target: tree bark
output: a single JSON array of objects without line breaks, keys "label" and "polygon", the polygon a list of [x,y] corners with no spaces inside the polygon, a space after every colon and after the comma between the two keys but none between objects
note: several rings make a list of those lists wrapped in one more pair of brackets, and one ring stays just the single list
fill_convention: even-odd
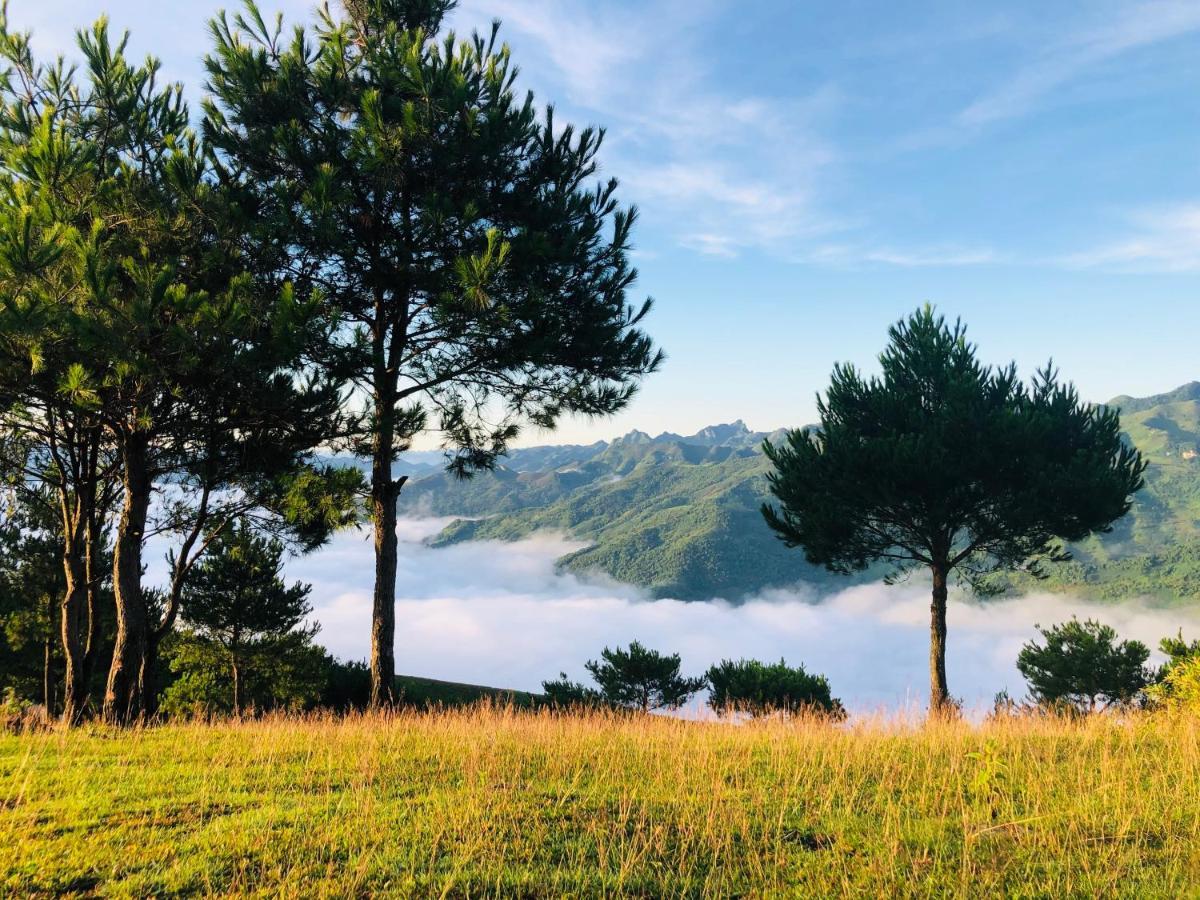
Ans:
[{"label": "tree bark", "polygon": [[80,683],[80,711],[84,716],[92,706],[95,668],[100,645],[99,596],[101,580],[100,565],[102,557],[104,534],[103,523],[108,504],[109,490],[101,485],[100,460],[102,433],[99,425],[94,425],[89,431],[83,483],[81,487],[83,526],[82,534],[83,550],[84,605],[77,618],[82,657],[79,673]]},{"label": "tree bark", "polygon": [[97,510],[93,510],[88,522],[84,566],[86,582],[86,607],[85,612],[86,630],[84,634],[84,648],[82,674],[85,706],[90,705],[92,698],[92,687],[100,646],[100,619],[99,602],[100,580],[99,566],[101,555],[102,530]]},{"label": "tree bark", "polygon": [[233,713],[235,717],[240,718],[242,714],[242,702],[240,670],[237,653],[234,650],[231,654],[232,685],[233,695]]},{"label": "tree bark", "polygon": [[145,436],[136,434],[126,437],[122,443],[123,481],[123,502],[114,551],[113,586],[117,620],[117,631],[103,706],[104,721],[127,725],[141,713],[140,686],[143,680],[147,633],[147,613],[141,587],[142,550],[151,489],[147,457],[148,445]]},{"label": "tree bark", "polygon": [[375,564],[371,642],[371,684],[370,707],[375,709],[394,704],[395,663],[394,658],[395,626],[395,587],[397,567],[396,503],[398,492],[392,477],[392,463],[394,452],[394,391],[390,390],[387,373],[380,373],[385,383],[376,389],[376,427],[373,444],[371,491],[374,532]]},{"label": "tree bark", "polygon": [[947,684],[945,658],[947,627],[946,622],[948,562],[938,561],[931,566],[933,582],[931,610],[930,673],[930,715],[941,716],[949,713],[954,709]]},{"label": "tree bark", "polygon": [[63,551],[63,565],[65,577],[65,589],[60,612],[60,632],[64,658],[64,702],[62,720],[67,725],[77,724],[82,717],[86,703],[87,683],[85,664],[85,651],[81,638],[81,626],[87,595],[87,579],[84,555],[84,523],[77,510],[68,524]]},{"label": "tree bark", "polygon": [[52,677],[51,673],[52,641],[50,637],[46,637],[43,643],[43,698],[47,719],[54,715],[54,704],[52,694]]}]

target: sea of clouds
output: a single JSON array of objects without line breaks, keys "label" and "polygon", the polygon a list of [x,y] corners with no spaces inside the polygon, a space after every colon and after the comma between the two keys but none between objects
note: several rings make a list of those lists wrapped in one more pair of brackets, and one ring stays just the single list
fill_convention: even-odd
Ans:
[{"label": "sea of clouds", "polygon": [[[623,645],[634,639],[659,650],[681,653],[686,673],[698,674],[722,658],[784,659],[829,677],[835,694],[856,712],[918,709],[927,697],[929,594],[922,578],[900,586],[865,585],[822,596],[806,591],[772,591],[736,604],[720,600],[702,603],[650,599],[635,587],[556,571],[555,560],[582,545],[549,534],[514,543],[472,542],[436,549],[423,543],[450,520],[429,518],[401,520],[397,599],[396,666],[401,673],[529,690],[561,672],[586,681],[583,664],[606,646]],[[952,598],[949,611],[948,674],[951,690],[970,710],[987,708],[1000,689],[1020,698],[1026,687],[1014,664],[1021,645],[1036,634],[1036,624],[1049,625],[1075,616],[1097,618],[1114,626],[1122,637],[1139,639],[1156,648],[1159,638],[1183,629],[1185,636],[1200,637],[1200,609],[1157,609],[1135,599],[1119,605],[1098,605],[1047,595],[1030,595],[1016,599],[975,602],[966,597]],[[321,624],[320,642],[341,659],[367,658],[374,562],[370,534],[365,530],[340,534],[328,548],[288,562],[287,576],[311,583],[315,619]]]}]

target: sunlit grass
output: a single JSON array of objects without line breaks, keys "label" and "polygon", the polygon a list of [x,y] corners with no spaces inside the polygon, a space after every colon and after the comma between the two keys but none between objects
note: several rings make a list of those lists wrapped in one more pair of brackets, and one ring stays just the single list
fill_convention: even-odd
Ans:
[{"label": "sunlit grass", "polygon": [[882,720],[838,727],[814,723],[735,726],[652,717],[560,716],[483,708],[468,711],[402,714],[392,717],[175,725],[123,733],[94,729],[0,737],[0,888],[8,892],[143,895],[162,893],[297,895],[537,896],[634,894],[649,896],[907,895],[1200,896],[1200,722],[1162,717],[923,726]]}]

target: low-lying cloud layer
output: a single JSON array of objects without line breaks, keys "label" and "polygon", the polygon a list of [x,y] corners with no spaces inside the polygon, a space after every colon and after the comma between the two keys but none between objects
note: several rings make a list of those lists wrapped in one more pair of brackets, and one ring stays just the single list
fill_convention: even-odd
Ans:
[{"label": "low-lying cloud layer", "polygon": [[[917,707],[924,702],[928,677],[928,592],[918,580],[903,586],[867,585],[823,597],[796,591],[774,591],[739,605],[652,600],[627,585],[555,572],[554,560],[580,545],[561,538],[544,536],[515,543],[475,542],[435,550],[421,543],[447,520],[425,519],[401,521],[396,650],[398,671],[438,678],[532,690],[561,670],[583,679],[583,663],[604,648],[638,639],[652,648],[681,653],[687,673],[696,675],[721,658],[786,659],[828,676],[836,693],[855,711]],[[1098,618],[1113,625],[1123,637],[1139,639],[1154,647],[1165,634],[1200,635],[1200,610],[1159,610],[1138,602],[1112,606],[1091,605],[1048,595],[985,603],[953,600],[949,614],[948,666],[951,691],[973,709],[986,706],[1001,688],[1019,697],[1026,689],[1014,663],[1021,644],[1036,634],[1034,625],[1055,623],[1074,616]],[[342,535],[328,549],[289,563],[288,576],[309,581],[323,644],[341,658],[361,659],[367,656],[373,570],[372,546],[367,532]]]}]

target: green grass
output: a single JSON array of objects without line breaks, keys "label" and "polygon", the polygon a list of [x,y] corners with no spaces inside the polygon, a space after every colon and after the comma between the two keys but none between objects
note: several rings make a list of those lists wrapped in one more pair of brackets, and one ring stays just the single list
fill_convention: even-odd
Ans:
[{"label": "green grass", "polygon": [[479,708],[464,711],[407,713],[392,717],[172,725],[124,733],[95,729],[0,737],[0,889],[14,895],[507,896],[1107,896],[1156,897],[1200,896],[1200,723],[1196,719],[1142,718],[1081,723],[1022,720],[979,727],[878,722],[840,728],[814,723],[745,726],[620,716],[573,717]]}]

